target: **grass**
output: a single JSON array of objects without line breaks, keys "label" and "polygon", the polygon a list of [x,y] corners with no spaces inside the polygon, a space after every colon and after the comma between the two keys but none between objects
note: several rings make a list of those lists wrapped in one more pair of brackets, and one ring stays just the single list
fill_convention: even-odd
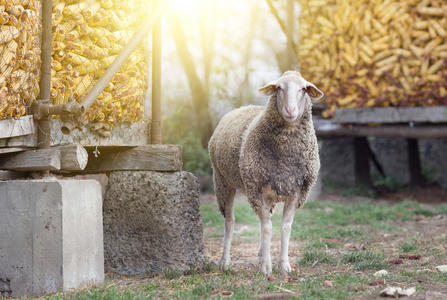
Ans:
[{"label": "grass", "polygon": [[[63,299],[236,299],[253,299],[262,295],[281,294],[294,295],[296,299],[317,299],[376,298],[384,286],[372,287],[367,284],[376,279],[373,275],[377,270],[386,269],[389,273],[386,277],[387,285],[408,287],[415,286],[421,292],[434,286],[447,290],[447,276],[433,270],[435,266],[444,264],[447,253],[447,237],[443,234],[446,222],[427,228],[432,222],[430,218],[442,214],[447,215],[447,205],[428,206],[412,201],[403,201],[395,204],[378,203],[373,200],[346,203],[320,201],[308,202],[297,212],[292,226],[291,245],[293,256],[289,261],[297,263],[289,276],[280,276],[277,263],[278,250],[272,246],[273,270],[274,281],[270,281],[248,263],[223,272],[219,271],[215,264],[209,264],[204,269],[185,274],[175,270],[166,270],[160,274],[149,274],[144,277],[109,277],[104,284],[64,293],[53,294],[42,298],[50,300]],[[259,221],[246,201],[240,198],[235,203],[236,231],[244,225],[247,229],[239,234],[235,233],[232,254],[233,260],[246,244],[257,245],[259,237]],[[220,244],[224,222],[215,202],[201,204],[200,210],[206,231],[205,242],[218,238]],[[397,258],[400,253],[410,253],[421,254],[425,260],[421,261],[406,261],[401,265],[391,265],[385,261],[390,258]],[[273,228],[273,240],[279,241],[279,230],[282,212],[282,205],[278,205],[277,211],[272,218]],[[349,250],[344,247],[344,243],[361,243],[367,250]],[[339,242],[319,241],[320,238],[339,240]],[[422,217],[427,223],[419,224],[415,219]],[[327,281],[332,282],[332,287],[327,285]],[[426,232],[417,234],[421,229]]]},{"label": "grass", "polygon": [[353,265],[353,269],[357,271],[371,270],[376,271],[389,267],[389,264],[384,261],[386,256],[382,253],[378,253],[373,251],[354,251],[346,254],[342,257],[342,263],[348,263]]},{"label": "grass", "polygon": [[314,251],[316,250],[310,251],[312,250],[308,250],[304,251],[303,255],[299,263],[300,266],[315,266],[318,264],[332,264],[336,263],[336,260],[334,256],[327,253],[327,252],[320,250]]}]

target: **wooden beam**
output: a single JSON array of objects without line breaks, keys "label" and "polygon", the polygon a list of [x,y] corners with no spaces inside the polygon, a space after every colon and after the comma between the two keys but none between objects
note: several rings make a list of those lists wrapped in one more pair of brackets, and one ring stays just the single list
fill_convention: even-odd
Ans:
[{"label": "wooden beam", "polygon": [[77,144],[72,145],[53,147],[49,149],[28,150],[18,153],[9,153],[0,156],[0,170],[29,171],[81,171],[86,167],[88,159],[88,155],[85,148]]},{"label": "wooden beam", "polygon": [[416,138],[447,138],[447,125],[443,125],[439,124],[411,126],[407,125],[382,125],[378,126],[356,125],[345,125],[337,124],[329,120],[315,119],[314,122],[315,131],[318,137],[325,138],[332,138],[346,136],[344,137],[355,136],[368,136],[391,137]]},{"label": "wooden beam", "polygon": [[8,154],[0,156],[0,169],[6,170],[23,171],[35,171],[60,170],[60,151],[56,149],[49,149],[29,150],[22,152],[18,153]]},{"label": "wooden beam", "polygon": [[77,171],[84,170],[88,162],[88,154],[85,148],[78,144],[74,144],[72,145],[68,145],[64,146],[54,147],[60,151],[61,166],[60,171]]},{"label": "wooden beam", "polygon": [[33,118],[33,116],[24,116],[16,119],[10,118],[12,119],[0,120],[0,139],[9,138],[33,134],[35,133],[35,128]]},{"label": "wooden beam", "polygon": [[447,123],[447,106],[435,106],[433,107],[386,107],[368,108],[346,109],[348,108],[337,109],[334,114],[332,121],[336,123],[340,123],[344,124],[348,123],[355,124],[382,123],[407,123],[411,122],[430,123]]},{"label": "wooden beam", "polygon": [[[84,171],[90,173],[96,173],[114,171],[182,171],[182,150],[181,146],[175,145],[145,145],[130,148],[126,147],[117,148],[115,147],[98,147],[98,149],[91,147],[87,148],[89,156],[88,163]],[[95,150],[98,150],[97,157],[95,155]]]}]

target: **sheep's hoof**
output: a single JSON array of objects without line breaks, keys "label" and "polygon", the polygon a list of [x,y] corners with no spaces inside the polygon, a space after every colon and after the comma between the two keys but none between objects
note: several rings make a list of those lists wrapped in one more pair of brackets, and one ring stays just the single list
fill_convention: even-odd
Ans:
[{"label": "sheep's hoof", "polygon": [[291,266],[290,266],[289,262],[285,263],[287,262],[281,262],[280,273],[281,275],[285,275],[291,272],[292,270]]},{"label": "sheep's hoof", "polygon": [[265,275],[270,275],[272,272],[272,265],[270,261],[262,261],[261,263],[261,267],[260,272]]},{"label": "sheep's hoof", "polygon": [[227,259],[222,258],[219,262],[218,266],[220,271],[224,271],[229,269],[229,260]]}]

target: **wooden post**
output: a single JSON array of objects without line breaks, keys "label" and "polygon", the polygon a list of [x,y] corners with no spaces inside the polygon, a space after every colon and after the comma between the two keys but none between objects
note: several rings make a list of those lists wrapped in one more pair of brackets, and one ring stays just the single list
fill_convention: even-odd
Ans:
[{"label": "wooden post", "polygon": [[293,0],[287,0],[287,29],[286,27],[287,33],[286,31],[287,37],[286,59],[286,66],[289,70],[293,70],[294,68],[294,52],[295,54],[293,47],[294,43],[293,42],[294,28],[295,20],[294,9],[294,5],[295,1]]},{"label": "wooden post", "polygon": [[[162,144],[161,112],[161,23],[161,17],[157,22],[153,28],[152,35],[152,110],[151,133],[151,144]],[[156,10],[160,0],[153,0],[153,10]]]}]

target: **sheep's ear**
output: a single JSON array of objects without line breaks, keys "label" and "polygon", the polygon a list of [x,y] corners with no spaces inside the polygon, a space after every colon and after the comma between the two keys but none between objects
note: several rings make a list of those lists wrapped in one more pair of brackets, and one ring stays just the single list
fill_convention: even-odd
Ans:
[{"label": "sheep's ear", "polygon": [[276,92],[276,83],[272,82],[257,90],[263,96],[269,96]]},{"label": "sheep's ear", "polygon": [[306,92],[311,99],[312,101],[316,101],[320,99],[324,96],[324,93],[317,88],[316,86],[311,83],[307,82],[306,85]]}]

